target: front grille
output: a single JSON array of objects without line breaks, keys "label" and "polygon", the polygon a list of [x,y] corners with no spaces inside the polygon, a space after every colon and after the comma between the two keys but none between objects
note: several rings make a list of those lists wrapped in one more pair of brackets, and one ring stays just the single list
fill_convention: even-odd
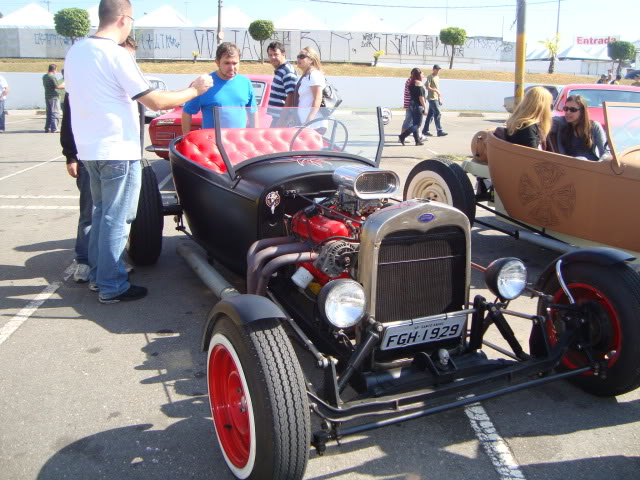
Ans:
[{"label": "front grille", "polygon": [[398,231],[384,238],[381,244],[378,263],[375,316],[377,321],[384,322],[417,318],[440,313],[460,310],[465,303],[466,242],[464,232],[461,228],[449,226],[436,228],[427,232],[409,231]]}]

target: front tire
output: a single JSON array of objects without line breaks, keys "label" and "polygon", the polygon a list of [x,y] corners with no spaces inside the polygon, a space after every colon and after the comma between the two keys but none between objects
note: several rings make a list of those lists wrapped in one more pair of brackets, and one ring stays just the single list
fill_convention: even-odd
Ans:
[{"label": "front tire", "polygon": [[473,225],[476,213],[475,194],[467,175],[460,165],[445,159],[437,158],[420,162],[410,172],[405,184],[404,193],[404,199],[422,198],[447,204],[461,210],[468,218],[471,225]]},{"label": "front tire", "polygon": [[215,429],[219,444],[228,467],[238,479],[302,479],[306,468],[310,442],[310,419],[303,374],[292,346],[283,328],[277,320],[261,320],[247,325],[239,326],[228,316],[222,316],[215,324],[209,346],[207,369],[209,397]]},{"label": "front tire", "polygon": [[[589,345],[596,360],[606,361],[607,369],[605,378],[589,373],[571,378],[572,382],[584,390],[598,396],[617,396],[633,390],[640,386],[640,323],[638,316],[640,309],[640,277],[626,264],[607,266],[583,263],[563,265],[563,277],[568,288],[578,305],[583,305],[590,314],[589,323],[585,326]],[[586,355],[573,344],[563,358],[557,369],[565,371],[589,365]],[[543,292],[554,297],[553,304],[569,304],[568,298],[558,284],[557,277],[553,275],[544,283]],[[555,344],[565,325],[551,308],[546,327],[551,346]],[[543,340],[538,329],[533,328],[530,338],[531,353],[536,356],[544,355]],[[543,303],[539,301],[538,314],[543,315]]]},{"label": "front tire", "polygon": [[155,173],[148,160],[142,159],[141,187],[136,218],[132,224],[126,249],[129,257],[136,265],[143,266],[155,264],[160,256],[162,248],[162,235],[164,224],[162,201]]}]

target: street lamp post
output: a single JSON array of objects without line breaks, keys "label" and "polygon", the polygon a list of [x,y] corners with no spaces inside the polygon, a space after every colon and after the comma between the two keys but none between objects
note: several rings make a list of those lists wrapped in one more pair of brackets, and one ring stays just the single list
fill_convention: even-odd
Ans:
[{"label": "street lamp post", "polygon": [[221,39],[223,38],[222,29],[222,5],[223,1],[222,0],[218,0],[218,21],[216,37],[216,48],[217,48],[219,44]]},{"label": "street lamp post", "polygon": [[525,27],[526,15],[526,0],[518,0],[517,5],[517,30],[516,53],[515,91],[515,105],[517,106],[522,99],[524,94],[524,87],[526,47]]}]

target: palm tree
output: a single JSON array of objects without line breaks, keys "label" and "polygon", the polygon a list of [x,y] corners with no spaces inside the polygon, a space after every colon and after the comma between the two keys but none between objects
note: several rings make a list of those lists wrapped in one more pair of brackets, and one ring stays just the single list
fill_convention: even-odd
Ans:
[{"label": "palm tree", "polygon": [[559,50],[560,37],[557,33],[556,35],[550,38],[543,40],[539,41],[539,43],[543,44],[549,54],[550,60],[548,71],[549,74],[553,74],[555,70],[555,64]]}]

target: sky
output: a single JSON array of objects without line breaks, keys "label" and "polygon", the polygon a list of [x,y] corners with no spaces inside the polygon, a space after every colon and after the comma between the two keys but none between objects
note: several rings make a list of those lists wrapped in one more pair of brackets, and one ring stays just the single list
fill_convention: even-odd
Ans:
[{"label": "sky", "polygon": [[[222,5],[240,7],[250,18],[275,20],[296,8],[303,8],[316,16],[326,24],[334,27],[365,11],[402,30],[425,16],[432,17],[451,26],[464,28],[470,36],[477,35],[501,37],[509,41],[515,40],[516,29],[515,20],[517,0],[270,0],[266,1],[248,0],[224,0]],[[612,36],[628,41],[640,40],[638,21],[640,17],[640,0],[560,0],[560,31],[562,43],[572,44],[575,37]],[[555,34],[558,16],[558,0],[527,0],[527,44],[551,37]],[[165,4],[171,5],[194,23],[217,14],[217,0],[133,0],[135,19]],[[35,1],[54,13],[59,9],[72,7],[87,8],[97,4],[98,0],[54,1]],[[15,0],[0,0],[0,11],[5,15],[31,2]],[[355,5],[346,4],[388,5],[388,7]]]}]

